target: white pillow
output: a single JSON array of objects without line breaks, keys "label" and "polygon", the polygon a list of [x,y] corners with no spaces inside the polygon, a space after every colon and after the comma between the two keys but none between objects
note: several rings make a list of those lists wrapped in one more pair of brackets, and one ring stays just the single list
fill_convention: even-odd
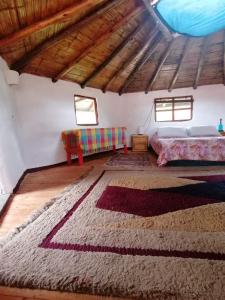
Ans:
[{"label": "white pillow", "polygon": [[220,134],[215,126],[192,126],[194,127],[190,127],[188,131],[189,135],[190,136],[194,137],[209,136],[220,136]]},{"label": "white pillow", "polygon": [[164,138],[175,137],[184,138],[188,137],[187,129],[183,127],[160,127],[162,128],[158,128],[157,133],[159,138]]}]

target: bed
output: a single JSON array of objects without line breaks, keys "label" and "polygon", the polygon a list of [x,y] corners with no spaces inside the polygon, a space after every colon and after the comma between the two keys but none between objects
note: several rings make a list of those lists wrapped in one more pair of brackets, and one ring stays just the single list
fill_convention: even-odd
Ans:
[{"label": "bed", "polygon": [[218,161],[225,162],[225,137],[220,135],[216,136],[199,136],[195,137],[191,136],[181,137],[160,137],[156,132],[149,141],[154,151],[158,154],[158,158],[157,162],[158,166],[162,166],[166,165],[170,161],[184,160],[207,161]]}]

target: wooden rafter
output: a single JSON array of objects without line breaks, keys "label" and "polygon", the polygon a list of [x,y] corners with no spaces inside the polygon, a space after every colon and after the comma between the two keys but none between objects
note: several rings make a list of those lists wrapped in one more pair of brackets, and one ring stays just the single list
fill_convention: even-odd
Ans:
[{"label": "wooden rafter", "polygon": [[[158,47],[162,37],[160,33],[156,32],[156,33],[151,35],[149,42],[148,40],[148,45],[146,49],[143,52],[143,53],[138,61],[136,65],[129,75],[119,92],[120,96],[123,93],[132,81],[134,79],[134,75],[138,72],[149,59],[156,50]],[[157,35],[158,33],[158,37]]]},{"label": "wooden rafter", "polygon": [[210,39],[211,38],[208,37],[204,38],[199,59],[198,64],[196,75],[193,87],[195,89],[197,89],[198,85],[202,70],[204,63],[205,58],[208,48],[210,40]]},{"label": "wooden rafter", "polygon": [[165,51],[164,52],[154,73],[149,80],[146,86],[145,93],[148,93],[149,90],[152,90],[152,88],[162,68],[162,67],[170,53],[172,49],[175,39],[173,39],[169,44]]},{"label": "wooden rafter", "polygon": [[151,4],[150,0],[142,0],[143,3],[148,11],[150,15],[154,20],[159,29],[165,37],[169,40],[173,39],[173,34],[171,32],[163,23],[155,12],[154,9]]},{"label": "wooden rafter", "polygon": [[87,79],[85,79],[81,85],[82,89],[83,88],[93,79],[112,61],[134,38],[138,32],[142,29],[143,25],[141,24],[140,24],[130,33],[129,33],[127,37],[120,43],[118,47],[115,48],[115,49],[105,61],[99,66],[89,75]]},{"label": "wooden rafter", "polygon": [[79,30],[84,26],[95,19],[95,18],[109,10],[117,4],[124,0],[107,0],[102,3],[98,5],[93,9],[76,22],[70,26],[61,31],[54,36],[46,40],[37,46],[28,53],[27,53],[21,58],[17,61],[11,65],[11,69],[16,70],[20,72],[27,64],[45,50],[55,45],[63,39],[70,35]]},{"label": "wooden rafter", "polygon": [[[137,50],[136,48],[126,60],[123,64],[121,64],[120,68],[115,72],[107,82],[102,89],[103,93],[105,93],[111,83],[118,78],[123,71],[126,70],[131,63],[136,60],[136,59],[139,54],[139,53],[143,52],[146,47],[149,43],[149,39],[148,39],[141,43]],[[153,34],[155,35],[158,30],[156,26],[152,33]]]},{"label": "wooden rafter", "polygon": [[54,77],[53,81],[56,81],[65,75],[72,69],[73,69],[76,64],[82,59],[90,53],[91,53],[93,49],[94,49],[102,43],[109,38],[118,30],[123,26],[127,24],[127,22],[133,20],[131,19],[135,18],[142,13],[143,13],[144,9],[142,6],[138,6],[129,13],[111,28],[106,31],[93,39],[92,43],[85,48],[86,49],[81,49],[80,53],[65,67]]},{"label": "wooden rafter", "polygon": [[35,32],[37,32],[48,26],[58,22],[64,22],[68,20],[79,11],[83,9],[87,9],[89,5],[90,6],[94,4],[92,0],[82,0],[81,2],[77,2],[74,4],[53,15],[52,15],[32,24],[21,29],[20,30],[6,36],[1,39],[0,40],[0,47],[5,47],[17,42],[25,38]]},{"label": "wooden rafter", "polygon": [[190,49],[191,41],[192,43],[191,38],[187,38],[184,45],[184,49],[183,49],[181,57],[178,65],[174,75],[171,82],[168,90],[169,90],[170,93],[173,89],[177,81],[179,75],[182,68],[183,63],[185,58],[187,54]]}]

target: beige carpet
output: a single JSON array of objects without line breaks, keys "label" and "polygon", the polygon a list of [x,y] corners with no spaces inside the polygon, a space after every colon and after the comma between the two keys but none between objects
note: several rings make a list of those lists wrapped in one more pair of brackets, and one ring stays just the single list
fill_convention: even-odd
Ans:
[{"label": "beige carpet", "polygon": [[211,167],[197,172],[192,168],[183,170],[176,168],[170,170],[153,168],[149,171],[106,170],[96,169],[78,184],[71,186],[60,196],[49,203],[43,210],[38,212],[25,224],[19,228],[7,238],[1,241],[0,258],[0,284],[9,286],[35,288],[76,292],[86,292],[95,294],[152,299],[225,299],[224,285],[225,281],[225,239],[224,228],[225,204],[221,202],[182,209],[149,217],[145,217],[127,212],[116,211],[113,205],[110,209],[99,208],[98,204],[107,188],[138,190],[140,193],[164,188],[176,188],[199,184],[203,181],[177,178],[174,176],[225,174],[224,170]]}]

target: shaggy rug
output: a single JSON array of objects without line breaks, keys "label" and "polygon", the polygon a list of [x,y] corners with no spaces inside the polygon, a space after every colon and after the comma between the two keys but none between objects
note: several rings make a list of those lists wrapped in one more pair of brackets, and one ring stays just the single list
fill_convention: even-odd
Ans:
[{"label": "shaggy rug", "polygon": [[61,196],[53,201],[27,223],[1,242],[0,257],[0,285],[29,288],[36,288],[107,295],[152,299],[225,299],[225,202],[225,184],[224,177],[177,178],[172,176],[154,175],[146,171],[125,171],[96,169],[81,182],[71,187]]},{"label": "shaggy rug", "polygon": [[130,153],[126,154],[122,153],[118,153],[114,155],[106,162],[106,166],[119,167],[143,167],[147,167],[151,166],[150,155],[149,153]]}]

